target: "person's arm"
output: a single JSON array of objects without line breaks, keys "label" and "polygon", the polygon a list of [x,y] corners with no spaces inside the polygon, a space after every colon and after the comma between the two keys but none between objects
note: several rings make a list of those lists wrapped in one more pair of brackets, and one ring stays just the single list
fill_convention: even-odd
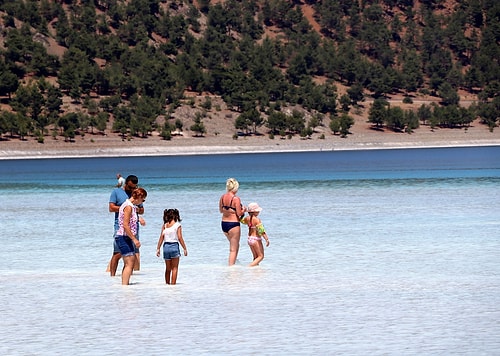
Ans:
[{"label": "person's arm", "polygon": [[138,249],[140,246],[140,242],[134,234],[130,228],[130,220],[133,210],[131,206],[126,206],[124,209],[123,213],[124,213],[123,225],[125,233],[130,237],[133,242],[136,246]]},{"label": "person's arm", "polygon": [[144,212],[145,210],[143,205],[141,204],[137,206],[136,207],[137,214],[141,215],[145,213]]},{"label": "person's arm", "polygon": [[162,227],[159,238],[157,245],[156,254],[157,257],[161,256],[160,255],[160,248],[163,241],[163,231],[164,225],[162,225]]},{"label": "person's arm", "polygon": [[117,200],[118,200],[116,192],[116,189],[114,189],[111,194],[109,200],[109,204],[108,208],[109,212],[114,213],[120,212],[119,211],[120,206],[116,204]]},{"label": "person's arm", "polygon": [[119,208],[121,207],[113,202],[109,202],[109,212],[110,212],[114,213],[119,212]]},{"label": "person's arm", "polygon": [[223,197],[222,195],[221,198],[219,200],[219,209],[220,213],[223,213],[222,203]]},{"label": "person's arm", "polygon": [[243,207],[241,203],[241,199],[239,197],[235,196],[234,201],[236,212],[237,216],[240,217],[244,215],[246,210],[247,209]]},{"label": "person's arm", "polygon": [[136,206],[136,211],[138,215],[138,220],[141,226],[145,226],[146,225],[146,221],[145,220],[140,214],[144,214],[145,209],[144,208],[143,204],[141,204]]},{"label": "person's arm", "polygon": [[270,246],[269,245],[269,239],[266,232],[261,220],[259,219],[257,224],[256,227],[257,234],[265,239],[266,243],[266,247]]},{"label": "person's arm", "polygon": [[264,232],[262,236],[262,238],[263,236],[266,242],[266,247],[269,247],[270,241],[269,243],[269,239],[266,232]]},{"label": "person's arm", "polygon": [[182,226],[179,226],[178,230],[177,228],[177,234],[179,242],[181,245],[184,251],[184,256],[187,256],[188,254],[187,250],[182,234]]}]

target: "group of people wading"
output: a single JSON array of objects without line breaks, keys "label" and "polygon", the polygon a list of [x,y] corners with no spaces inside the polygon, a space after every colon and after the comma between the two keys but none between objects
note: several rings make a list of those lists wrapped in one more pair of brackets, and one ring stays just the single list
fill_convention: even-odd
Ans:
[{"label": "group of people wading", "polygon": [[[120,174],[117,174],[118,184],[111,194],[109,201],[109,211],[115,213],[113,253],[107,269],[111,276],[115,276],[120,258],[123,259],[122,284],[126,285],[130,284],[130,278],[134,271],[140,270],[140,252],[139,227],[147,224],[141,216],[144,212],[144,203],[148,194],[144,188],[138,187],[138,177],[130,174],[124,181]],[[264,258],[264,248],[262,240],[269,246],[269,239],[259,215],[262,209],[257,203],[251,203],[247,206],[243,206],[240,199],[237,195],[239,184],[237,180],[230,177],[226,182],[226,191],[219,199],[219,210],[222,215],[221,228],[229,243],[229,255],[228,262],[230,266],[236,264],[239,250],[242,223],[248,226],[248,233],[247,242],[253,255],[253,260],[249,266],[257,266]],[[164,209],[162,225],[155,255],[160,256],[162,249],[165,262],[165,284],[176,284],[180,257],[180,246],[182,246],[184,257],[188,254],[182,232],[181,219],[178,209]]]}]

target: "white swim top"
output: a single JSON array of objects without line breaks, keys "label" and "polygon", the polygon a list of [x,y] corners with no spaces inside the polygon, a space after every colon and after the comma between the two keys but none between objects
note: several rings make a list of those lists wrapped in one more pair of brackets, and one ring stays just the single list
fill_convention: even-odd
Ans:
[{"label": "white swim top", "polygon": [[163,233],[162,231],[163,237],[163,242],[179,242],[178,238],[177,231],[180,226],[181,226],[180,222],[176,222],[170,227],[166,227],[166,223],[164,226]]}]

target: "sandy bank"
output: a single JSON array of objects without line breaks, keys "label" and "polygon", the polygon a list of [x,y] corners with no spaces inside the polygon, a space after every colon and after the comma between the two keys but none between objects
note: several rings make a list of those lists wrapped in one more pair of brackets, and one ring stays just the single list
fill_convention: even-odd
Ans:
[{"label": "sandy bank", "polygon": [[[83,138],[78,136],[74,142],[66,142],[47,137],[42,145],[32,138],[22,141],[16,139],[0,141],[0,160],[11,159],[55,158],[100,157],[147,156],[180,155],[220,154],[262,152],[282,152],[387,149],[440,147],[493,146],[500,145],[500,128],[490,132],[486,126],[477,123],[466,129],[438,129],[432,130],[427,127],[421,127],[412,134],[389,132],[381,132],[372,130],[368,124],[363,122],[358,122],[353,126],[352,134],[345,138],[334,135],[327,131],[315,133],[311,139],[303,139],[299,137],[270,139],[267,135],[233,138],[231,131],[225,134],[213,135],[208,134],[204,137],[194,137],[187,135],[174,137],[169,141],[163,140],[157,136],[152,136],[144,139],[136,138],[129,140],[123,140],[118,136],[87,135]],[[318,138],[324,133],[324,139]]]}]

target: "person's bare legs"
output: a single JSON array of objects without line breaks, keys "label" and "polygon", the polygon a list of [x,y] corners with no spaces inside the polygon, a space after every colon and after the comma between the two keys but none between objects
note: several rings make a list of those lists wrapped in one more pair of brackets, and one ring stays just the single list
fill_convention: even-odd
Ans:
[{"label": "person's bare legs", "polygon": [[171,260],[165,260],[165,282],[166,284],[170,284],[171,265]]},{"label": "person's bare legs", "polygon": [[140,269],[140,253],[136,253],[135,255],[136,259],[134,266],[134,271],[139,271]]},{"label": "person's bare legs", "polygon": [[130,255],[132,256],[125,256],[123,257],[124,265],[122,272],[122,285],[129,285],[131,274],[132,276],[135,259],[135,255]]},{"label": "person's bare legs", "polygon": [[258,249],[256,245],[256,242],[252,244],[250,244],[250,248],[253,256],[253,260],[254,260],[258,257],[259,253]]},{"label": "person's bare legs", "polygon": [[171,278],[170,283],[171,285],[175,285],[176,283],[178,273],[178,269],[180,258],[173,258],[173,259],[168,262],[170,262],[171,272]]},{"label": "person's bare legs", "polygon": [[232,228],[226,233],[225,234],[228,240],[230,245],[229,248],[229,254],[228,265],[230,266],[235,264],[238,254],[240,242],[240,236],[241,230],[240,226],[237,226]]},{"label": "person's bare legs", "polygon": [[115,276],[116,274],[117,269],[119,261],[121,258],[121,254],[119,253],[114,253],[109,263],[109,271],[111,276]]},{"label": "person's bare legs", "polygon": [[264,259],[264,250],[263,245],[261,241],[258,241],[251,245],[250,246],[254,259],[250,265],[249,266],[251,267],[258,266],[260,262]]}]

